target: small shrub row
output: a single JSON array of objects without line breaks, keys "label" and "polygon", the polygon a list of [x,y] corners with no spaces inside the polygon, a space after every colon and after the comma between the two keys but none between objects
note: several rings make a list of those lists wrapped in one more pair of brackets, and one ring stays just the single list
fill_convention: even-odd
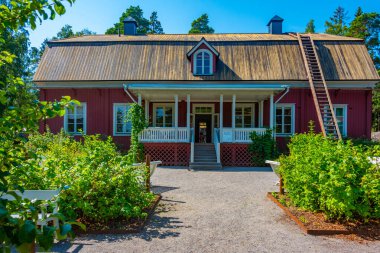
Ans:
[{"label": "small shrub row", "polygon": [[250,138],[252,142],[250,143],[248,148],[250,153],[252,154],[253,164],[256,166],[265,166],[265,160],[270,160],[275,158],[278,157],[278,152],[275,139],[274,140],[272,132],[273,133],[271,129],[265,129],[267,130],[263,134],[259,134],[255,131],[250,133]]},{"label": "small shrub row", "polygon": [[338,141],[324,137],[320,134],[316,134],[312,132],[301,134],[297,134],[291,138],[289,145],[289,156],[280,156],[280,172],[284,180],[284,185],[288,195],[294,205],[309,211],[323,211],[329,219],[361,219],[380,218],[380,173],[379,166],[371,163],[369,157],[376,157],[380,156],[380,145],[375,145],[370,148],[366,148],[361,145],[355,145],[350,141]]},{"label": "small shrub row", "polygon": [[48,132],[44,134],[35,134],[30,136],[27,146],[32,158],[21,168],[14,168],[10,176],[11,181],[15,184],[20,184],[26,189],[54,189],[69,186],[60,194],[59,205],[62,213],[69,218],[80,218],[91,221],[104,222],[110,219],[121,218],[139,218],[145,216],[143,209],[149,206],[154,197],[151,193],[146,192],[144,187],[145,173],[142,169],[137,169],[129,164],[126,156],[120,154],[111,139],[102,140],[100,136],[84,136],[82,141],[77,141],[62,132],[56,135]]}]

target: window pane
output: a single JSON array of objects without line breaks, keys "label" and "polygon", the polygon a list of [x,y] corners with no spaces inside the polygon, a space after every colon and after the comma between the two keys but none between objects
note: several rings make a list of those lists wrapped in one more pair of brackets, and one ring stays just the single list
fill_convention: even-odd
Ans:
[{"label": "window pane", "polygon": [[284,124],[291,124],[291,117],[289,116],[284,116]]},{"label": "window pane", "polygon": [[235,127],[239,128],[243,127],[243,117],[240,115],[236,115],[235,117],[236,121],[235,123]]},{"label": "window pane", "polygon": [[156,125],[157,127],[161,127],[163,126],[163,122],[164,112],[163,107],[157,107],[156,110]]},{"label": "window pane", "polygon": [[337,117],[342,116],[343,116],[343,110],[344,112],[343,108],[335,108],[335,113]]},{"label": "window pane", "polygon": [[291,125],[284,125],[284,133],[289,133],[287,134],[291,133]]},{"label": "window pane", "polygon": [[284,108],[284,115],[288,115],[291,116],[291,108]]},{"label": "window pane", "polygon": [[69,133],[73,133],[74,131],[74,124],[70,124],[69,122],[68,127],[68,131]]},{"label": "window pane", "polygon": [[244,127],[249,128],[251,127],[251,121],[252,119],[250,115],[248,116],[244,116]]},{"label": "window pane", "polygon": [[251,115],[252,111],[252,108],[250,107],[245,107],[244,110],[244,114],[247,115]]},{"label": "window pane", "polygon": [[165,125],[163,126],[168,127],[172,127],[173,114],[173,110],[172,107],[166,107],[165,110]]},{"label": "window pane", "polygon": [[196,74],[201,75],[202,73],[202,66],[201,65],[197,65],[196,70]]},{"label": "window pane", "polygon": [[282,124],[282,116],[280,115],[276,115],[276,124]]},{"label": "window pane", "polygon": [[202,74],[208,75],[206,74],[211,74],[211,71],[209,65],[205,65],[204,69],[204,73]]}]

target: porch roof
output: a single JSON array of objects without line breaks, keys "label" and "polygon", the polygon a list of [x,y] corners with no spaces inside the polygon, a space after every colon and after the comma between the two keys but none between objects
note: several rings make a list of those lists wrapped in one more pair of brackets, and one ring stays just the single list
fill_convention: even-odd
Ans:
[{"label": "porch roof", "polygon": [[225,96],[224,101],[231,101],[234,94],[240,102],[253,102],[265,100],[272,94],[276,94],[286,89],[287,85],[273,84],[233,84],[235,85],[227,84],[130,84],[126,86],[136,97],[139,93],[144,99],[151,101],[173,101],[176,94],[180,100],[186,100],[187,95],[191,95],[191,101],[219,101],[221,94]]}]

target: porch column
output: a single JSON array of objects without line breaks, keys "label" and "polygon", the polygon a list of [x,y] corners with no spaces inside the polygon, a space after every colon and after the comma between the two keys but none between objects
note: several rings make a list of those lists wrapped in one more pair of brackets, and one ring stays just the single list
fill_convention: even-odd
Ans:
[{"label": "porch column", "polygon": [[191,113],[190,108],[191,103],[190,100],[190,94],[187,94],[187,130],[188,134],[189,142],[191,142],[191,130],[190,125],[191,127],[190,116]]},{"label": "porch column", "polygon": [[174,118],[175,122],[174,122],[175,124],[175,138],[177,143],[178,141],[178,95],[176,95],[174,96],[175,102],[175,120]]},{"label": "porch column", "polygon": [[232,122],[232,142],[235,142],[235,127],[236,119],[235,121],[236,105],[236,97],[235,93],[232,97],[232,120],[231,118]]},{"label": "porch column", "polygon": [[263,126],[263,115],[264,101],[260,101],[259,104],[259,127],[262,128]]},{"label": "porch column", "polygon": [[[273,101],[274,99],[273,92],[270,96],[270,123],[269,121],[270,125],[270,129],[273,131],[274,125],[274,101]],[[275,132],[271,132],[273,133]]]},{"label": "porch column", "polygon": [[220,138],[219,136],[220,142],[221,144],[223,141],[223,113],[223,96],[221,93],[220,98],[220,106],[219,121],[220,119],[219,126],[219,130]]},{"label": "porch column", "polygon": [[140,92],[138,95],[138,105],[140,105],[141,107],[142,103],[142,98]]},{"label": "porch column", "polygon": [[146,98],[145,100],[145,117],[147,122],[149,122],[149,102]]}]

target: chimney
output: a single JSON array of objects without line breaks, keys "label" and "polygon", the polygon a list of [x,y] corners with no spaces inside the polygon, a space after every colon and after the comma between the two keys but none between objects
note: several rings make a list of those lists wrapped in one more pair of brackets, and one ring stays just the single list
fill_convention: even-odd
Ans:
[{"label": "chimney", "polygon": [[276,15],[268,22],[267,27],[268,25],[268,33],[273,34],[282,34],[282,22],[285,20],[280,17]]},{"label": "chimney", "polygon": [[124,26],[124,35],[136,35],[137,31],[137,23],[135,19],[129,16],[123,20]]}]

